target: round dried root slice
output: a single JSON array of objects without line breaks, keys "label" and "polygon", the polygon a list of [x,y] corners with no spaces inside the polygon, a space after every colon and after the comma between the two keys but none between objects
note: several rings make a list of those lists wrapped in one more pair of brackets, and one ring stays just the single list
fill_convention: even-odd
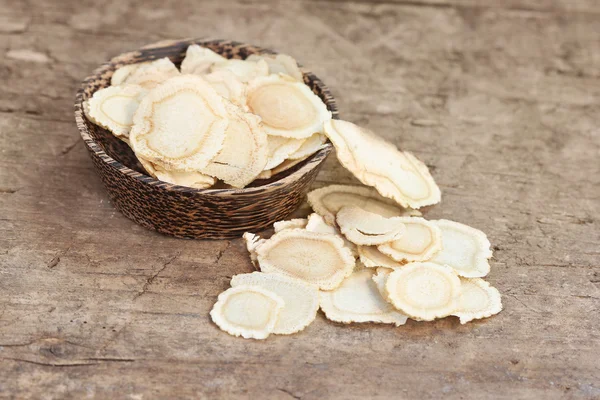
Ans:
[{"label": "round dried root slice", "polygon": [[401,207],[397,205],[394,201],[383,197],[374,189],[361,186],[337,185],[332,185],[317,189],[308,193],[308,202],[315,212],[323,216],[328,224],[335,224],[335,216],[342,207],[347,206],[357,206],[366,211],[378,214],[384,217],[422,215],[419,211]]},{"label": "round dried root slice", "polygon": [[319,308],[319,292],[316,286],[308,284],[300,280],[277,274],[268,274],[260,272],[255,272],[247,274],[241,274],[233,276],[231,283],[232,288],[242,285],[253,286],[257,286],[274,293],[283,299],[284,304],[272,333],[288,335],[301,331],[313,322]]},{"label": "round dried root slice", "polygon": [[137,156],[137,158],[140,163],[144,169],[145,169],[149,176],[156,178],[156,170],[154,165],[150,162],[144,159],[143,157]]},{"label": "round dried root slice", "polygon": [[257,78],[267,76],[269,73],[269,69],[268,65],[264,60],[260,60],[257,62],[248,61],[237,59],[227,59],[227,60],[213,64],[210,72],[214,72],[222,70],[227,70],[236,75],[238,79],[245,83]]},{"label": "round dried root slice", "polygon": [[[222,148],[218,154],[201,172],[215,177],[236,188],[242,188],[254,180],[263,170],[267,162],[267,135],[261,127],[259,118],[252,114],[231,110],[229,124],[225,133],[225,137]],[[226,108],[236,108],[232,104]]]},{"label": "round dried root slice", "polygon": [[396,261],[390,257],[380,252],[376,246],[358,246],[357,249],[360,260],[366,267],[371,268],[383,267],[393,269],[397,269],[402,267],[407,263]]},{"label": "round dried root slice", "polygon": [[484,280],[479,278],[461,278],[461,286],[458,309],[452,315],[456,316],[460,318],[460,323],[464,324],[474,319],[479,319],[486,318],[499,313],[503,308],[499,291]]},{"label": "round dried root slice", "polygon": [[243,108],[246,108],[245,85],[237,77],[237,76],[230,71],[226,70],[221,70],[203,76],[205,80],[207,80],[219,95],[229,100],[233,103]]},{"label": "round dried root slice", "polygon": [[397,217],[386,218],[374,213],[369,212],[354,206],[346,206],[341,208],[336,217],[337,223],[345,237],[352,242],[359,245],[375,245],[385,243],[396,239],[402,236],[406,229],[404,223]]},{"label": "round dried root slice", "polygon": [[331,119],[331,114],[321,99],[316,95],[303,83],[295,81],[276,75],[271,75],[266,77],[258,78],[250,82],[247,89],[247,104],[251,112],[260,116],[268,135],[280,136],[297,139],[307,139],[315,133],[323,132],[323,123]]},{"label": "round dried root slice", "polygon": [[272,170],[264,170],[255,178],[258,179],[270,179],[273,175],[273,174]]},{"label": "round dried root slice", "polygon": [[388,296],[385,286],[388,278],[393,269],[378,267],[375,271],[374,276],[373,274],[372,279],[376,286],[381,296],[386,300]]},{"label": "round dried root slice", "polygon": [[345,323],[358,322],[370,322],[395,324],[396,326],[405,325],[407,317],[396,309],[382,297],[375,283],[372,279],[375,271],[367,269],[363,269],[353,273],[341,283],[339,287],[331,291],[321,291],[319,294],[320,302],[320,306],[327,318],[333,321]]},{"label": "round dried root slice", "polygon": [[186,74],[195,74],[202,75],[208,73],[213,64],[226,61],[226,58],[205,47],[197,45],[191,45],[187,48],[186,55],[181,64],[181,73]]},{"label": "round dried root slice", "polygon": [[268,160],[264,170],[270,170],[276,167],[285,161],[287,158],[301,147],[303,140],[299,139],[293,139],[277,136],[267,135],[268,155]]},{"label": "round dried root slice", "polygon": [[338,159],[342,165],[356,176],[363,184],[375,187],[380,194],[394,200],[399,204],[406,207],[418,208],[440,202],[441,196],[440,190],[431,176],[426,165],[407,152],[401,152],[392,144],[368,130],[359,127],[347,121],[335,120],[329,120],[324,127],[325,133],[334,145]]},{"label": "round dried root slice", "polygon": [[399,262],[420,261],[425,261],[429,259],[442,248],[442,244],[441,229],[434,223],[418,217],[398,217],[398,219],[404,223],[406,227],[406,231],[400,238],[388,243],[381,244],[377,247],[379,251]]},{"label": "round dried root slice", "polygon": [[261,271],[268,273],[280,273],[316,285],[323,290],[330,290],[336,288],[346,276],[351,274],[355,264],[355,260],[349,249],[345,248],[343,240],[333,235],[316,233],[299,229],[290,229],[276,233],[257,249],[257,253]]},{"label": "round dried root slice", "polygon": [[117,86],[123,84],[128,77],[143,63],[136,64],[129,64],[121,67],[116,70],[111,77],[111,86]]},{"label": "round dried root slice", "polygon": [[294,167],[307,159],[308,155],[306,158],[294,160],[286,160],[271,170],[272,175],[275,175],[288,170]]},{"label": "round dried root slice", "polygon": [[490,248],[490,243],[485,234],[481,231],[463,224],[457,222],[446,220],[433,221],[441,229],[442,235],[442,249],[433,256],[430,261],[437,264],[450,266],[455,270],[458,275],[469,278],[482,277],[486,276],[490,270],[488,259],[492,257],[492,251]]},{"label": "round dried root slice", "polygon": [[415,262],[393,272],[389,276],[386,283],[387,300],[392,303],[395,307],[408,315],[426,321],[450,315],[457,310],[460,291],[460,279],[450,267],[429,263]]},{"label": "round dried root slice", "polygon": [[255,62],[263,60],[268,64],[269,70],[269,74],[285,74],[299,81],[303,82],[303,75],[299,68],[296,60],[289,55],[281,54],[274,55],[272,54],[252,54],[245,59],[248,61],[253,61]]},{"label": "round dried root slice", "polygon": [[294,160],[305,159],[316,152],[321,149],[327,138],[322,134],[316,133],[304,140],[304,141],[298,150],[293,153],[289,155],[288,160]]},{"label": "round dried root slice", "polygon": [[201,77],[193,75],[183,75],[171,79],[148,93],[142,100],[134,116],[130,137],[133,150],[141,157],[168,170],[199,171],[208,165],[222,149],[230,116],[224,99]]},{"label": "round dried root slice", "polygon": [[355,244],[349,241],[334,227],[326,223],[323,217],[316,213],[313,213],[308,216],[308,221],[305,228],[306,230],[319,233],[330,234],[335,235],[343,239],[345,247],[347,247],[352,253],[354,257],[358,257],[357,247]]},{"label": "round dried root slice", "polygon": [[163,58],[152,62],[142,63],[126,77],[123,83],[140,85],[146,89],[152,89],[170,78],[180,75],[180,73],[176,66],[171,62],[169,58]]},{"label": "round dried root slice", "polygon": [[137,85],[124,85],[122,86],[112,86],[98,90],[93,95],[88,101],[88,114],[93,122],[109,130],[116,136],[128,137],[130,131],[133,123],[133,117],[143,98],[148,93],[145,89]]},{"label": "round dried root slice", "polygon": [[288,229],[303,229],[306,227],[308,220],[303,218],[295,218],[295,219],[279,221],[275,222],[273,226],[275,233]]},{"label": "round dried root slice", "polygon": [[274,330],[279,315],[285,304],[283,299],[274,293],[257,286],[240,285],[229,289],[219,295],[218,299],[210,313],[213,322],[222,330],[234,336],[241,336],[245,338],[266,339]]},{"label": "round dried root slice", "polygon": [[245,232],[242,237],[245,242],[247,249],[249,253],[252,265],[258,270],[258,261],[256,251],[257,248],[266,242],[266,240],[257,235],[253,234],[249,232]]},{"label": "round dried root slice", "polygon": [[164,170],[160,167],[155,165],[154,168],[155,169],[154,173],[157,179],[161,180],[161,181],[187,187],[201,189],[206,189],[211,187],[216,183],[216,179],[211,176],[206,175],[199,172],[171,171]]}]

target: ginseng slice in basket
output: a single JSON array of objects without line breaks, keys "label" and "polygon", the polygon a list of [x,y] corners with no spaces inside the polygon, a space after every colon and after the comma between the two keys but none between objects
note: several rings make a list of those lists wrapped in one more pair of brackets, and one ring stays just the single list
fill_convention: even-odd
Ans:
[{"label": "ginseng slice in basket", "polygon": [[142,63],[125,78],[124,83],[131,84],[137,84],[149,90],[154,88],[169,79],[180,75],[180,73],[176,66],[167,57],[150,62]]},{"label": "ginseng slice in basket", "polygon": [[375,245],[385,243],[396,239],[403,235],[406,229],[403,222],[396,217],[386,218],[374,213],[369,212],[354,206],[346,206],[339,211],[336,218],[337,223],[345,237],[352,242],[359,245]]},{"label": "ginseng slice in basket", "polygon": [[303,140],[286,138],[277,136],[267,135],[268,160],[264,170],[270,170],[276,167],[282,163],[302,145]]},{"label": "ginseng slice in basket", "polygon": [[273,224],[273,226],[275,233],[288,229],[304,229],[306,226],[308,221],[304,218],[294,218],[296,219],[278,221]]},{"label": "ginseng slice in basket", "polygon": [[202,75],[208,73],[213,64],[226,61],[226,58],[205,47],[202,47],[198,45],[191,45],[187,48],[186,55],[181,64],[181,73],[186,74],[195,74]]},{"label": "ginseng slice in basket", "polygon": [[117,69],[116,70],[111,77],[111,86],[117,86],[123,84],[126,80],[142,63],[132,64],[125,65]]},{"label": "ginseng slice in basket", "polygon": [[304,159],[321,149],[327,138],[322,134],[316,133],[304,140],[304,141],[298,150],[293,153],[289,155],[288,159],[293,160]]},{"label": "ginseng slice in basket", "polygon": [[133,117],[147,91],[140,86],[136,85],[125,85],[121,86],[112,86],[98,90],[93,95],[87,102],[88,112],[93,122],[111,131],[115,136],[122,137],[128,137],[133,123]]},{"label": "ginseng slice in basket", "polygon": [[246,109],[245,89],[245,85],[239,80],[235,74],[227,70],[221,70],[203,76],[205,80],[207,80],[219,95],[227,99],[236,105]]},{"label": "ginseng slice in basket", "polygon": [[400,238],[390,242],[378,245],[377,250],[399,262],[422,261],[428,260],[441,249],[442,245],[441,229],[433,222],[417,217],[400,217],[399,219],[405,224],[406,230]]},{"label": "ginseng slice in basket", "polygon": [[299,68],[295,59],[288,55],[282,54],[273,55],[269,54],[254,54],[249,56],[246,60],[256,62],[262,60],[266,62],[269,68],[269,74],[285,74],[301,82],[303,81],[303,75]]},{"label": "ginseng slice in basket", "polygon": [[396,261],[390,257],[380,252],[376,246],[358,246],[357,248],[358,254],[362,263],[367,267],[372,268],[383,267],[387,268],[394,269],[402,268],[406,263]]},{"label": "ginseng slice in basket", "polygon": [[461,288],[458,309],[452,315],[456,316],[460,318],[460,323],[464,324],[475,319],[480,319],[489,317],[502,311],[502,307],[501,296],[498,290],[481,278],[461,278]]},{"label": "ginseng slice in basket", "polygon": [[269,72],[267,63],[263,60],[256,62],[248,61],[237,59],[228,59],[228,60],[214,64],[211,69],[211,72],[214,72],[223,70],[227,70],[236,75],[239,80],[245,83],[257,78],[267,76]]},{"label": "ginseng slice in basket", "polygon": [[165,170],[155,165],[154,168],[154,173],[157,179],[161,180],[161,181],[187,187],[199,189],[207,189],[213,186],[216,182],[215,178],[198,172],[170,171]]}]

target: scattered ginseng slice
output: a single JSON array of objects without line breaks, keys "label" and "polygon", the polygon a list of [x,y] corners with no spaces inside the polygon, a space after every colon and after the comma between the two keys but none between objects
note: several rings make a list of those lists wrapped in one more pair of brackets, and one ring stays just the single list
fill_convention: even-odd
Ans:
[{"label": "scattered ginseng slice", "polygon": [[372,279],[376,286],[381,296],[386,300],[388,296],[385,286],[388,278],[393,269],[381,267],[378,267],[375,271],[374,276],[373,274]]},{"label": "scattered ginseng slice", "polygon": [[426,321],[432,320],[450,315],[457,310],[461,286],[459,277],[452,268],[426,262],[415,262],[394,271],[388,276],[385,288],[387,295],[387,300],[397,308],[411,317]]},{"label": "scattered ginseng slice", "polygon": [[323,216],[328,224],[335,224],[335,216],[340,209],[345,206],[357,206],[367,211],[378,214],[384,217],[422,215],[419,211],[408,208],[401,207],[392,200],[383,197],[374,189],[368,187],[343,185],[331,185],[318,189],[316,189],[308,193],[307,198],[310,205],[315,212]]},{"label": "scattered ginseng slice", "polygon": [[257,248],[266,242],[266,240],[255,234],[249,232],[245,232],[242,237],[246,245],[246,247],[250,256],[251,262],[254,268],[258,270],[258,261],[256,251]]},{"label": "scattered ginseng slice", "polygon": [[372,132],[346,121],[338,120],[330,120],[325,123],[324,128],[325,134],[331,141],[336,149],[337,157],[341,164],[358,178],[363,184],[375,187],[380,194],[394,200],[399,204],[405,207],[417,208],[438,203],[441,199],[440,190],[430,174],[426,165],[414,157],[411,153],[399,151],[395,146]]},{"label": "scattered ginseng slice", "polygon": [[247,89],[247,105],[251,112],[260,116],[268,135],[280,136],[297,139],[307,139],[315,133],[323,132],[323,123],[331,119],[331,114],[321,99],[305,84],[279,75],[271,75],[259,78],[250,81]]},{"label": "scattered ginseng slice", "polygon": [[226,61],[227,59],[208,48],[197,45],[191,45],[187,47],[186,55],[181,64],[181,73],[186,74],[192,74],[203,75],[208,73],[213,64]]},{"label": "scattered ginseng slice", "polygon": [[460,318],[460,323],[464,324],[474,319],[479,319],[486,318],[499,313],[502,309],[501,295],[497,289],[493,287],[487,282],[480,278],[460,278],[461,282],[461,288],[459,300],[459,305],[457,309],[452,315],[456,316]]},{"label": "scattered ginseng slice", "polygon": [[405,233],[399,238],[393,241],[387,243],[381,244],[377,247],[380,252],[390,257],[399,262],[424,261],[428,260],[442,248],[442,242],[441,229],[433,222],[417,217],[399,217],[398,219],[404,223],[406,227]]},{"label": "scattered ginseng slice", "polygon": [[317,213],[313,213],[308,216],[308,221],[305,227],[306,230],[318,233],[322,233],[335,235],[343,239],[345,247],[347,247],[352,253],[354,257],[358,257],[357,247],[355,244],[349,241],[339,232],[337,228],[326,223],[323,217]]},{"label": "scattered ginseng slice", "polygon": [[227,59],[224,61],[216,63],[211,67],[211,72],[214,72],[223,70],[227,70],[235,74],[240,81],[246,83],[254,79],[267,76],[269,73],[269,69],[268,65],[263,59],[256,62],[248,61],[237,59]]},{"label": "scattered ginseng slice", "polygon": [[320,301],[320,306],[327,318],[333,321],[345,323],[363,322],[389,323],[398,326],[406,324],[407,317],[396,309],[381,296],[377,286],[373,280],[374,270],[368,269],[362,269],[354,272],[347,278],[343,281],[339,287],[331,291],[322,291],[319,293]]},{"label": "scattered ginseng slice", "polygon": [[272,333],[276,325],[279,315],[285,304],[283,299],[271,291],[256,286],[240,285],[222,292],[210,313],[213,322],[222,330],[234,336],[240,336],[244,338],[265,339]]},{"label": "scattered ginseng slice", "polygon": [[216,157],[201,171],[205,174],[215,177],[236,188],[243,188],[254,180],[264,169],[267,162],[267,136],[260,124],[260,119],[253,114],[241,112],[234,105],[226,105],[231,109],[229,123],[225,133],[225,137],[222,148]]},{"label": "scattered ginseng slice", "polygon": [[266,170],[270,170],[280,165],[292,154],[302,146],[303,140],[301,139],[293,139],[277,136],[267,135],[268,159],[264,169]]},{"label": "scattered ginseng slice", "polygon": [[384,268],[397,269],[401,268],[407,263],[396,261],[390,257],[380,252],[376,246],[358,246],[357,249],[360,260],[366,267],[371,268],[386,267]]},{"label": "scattered ginseng slice", "polygon": [[355,260],[350,250],[345,247],[342,239],[334,235],[317,233],[299,229],[290,229],[277,232],[268,240],[256,249],[261,271],[268,273],[279,273],[299,279],[311,284],[317,285],[321,290],[330,290],[339,286],[343,279],[352,273],[355,264]]},{"label": "scattered ginseng slice", "polygon": [[171,79],[148,93],[142,100],[134,116],[129,138],[134,152],[145,159],[166,169],[186,171],[199,171],[208,165],[222,149],[230,116],[225,100],[201,77],[194,75],[183,75]]},{"label": "scattered ginseng slice", "polygon": [[301,331],[313,322],[319,308],[319,292],[316,286],[308,284],[300,280],[292,278],[279,274],[268,274],[261,272],[253,272],[253,273],[234,275],[231,281],[231,286],[235,287],[240,285],[257,286],[274,293],[283,299],[285,304],[279,315],[277,322],[272,333],[288,335]]},{"label": "scattered ginseng slice", "polygon": [[484,277],[489,273],[490,269],[488,259],[492,257],[492,251],[490,248],[490,243],[485,234],[479,230],[457,222],[446,220],[433,221],[441,229],[442,237],[442,249],[433,256],[429,261],[441,265],[447,265],[453,268],[458,275],[468,278]]},{"label": "scattered ginseng slice", "polygon": [[150,62],[142,63],[127,76],[122,83],[139,85],[149,90],[154,88],[169,79],[180,75],[180,73],[176,66],[171,62],[169,58],[163,58]]},{"label": "scattered ginseng slice", "polygon": [[300,147],[293,153],[289,155],[288,160],[295,160],[304,159],[321,149],[323,145],[327,139],[322,133],[316,133],[304,140],[304,141]]},{"label": "scattered ginseng slice", "polygon": [[115,136],[128,138],[132,125],[134,115],[147,91],[139,85],[127,85],[120,86],[112,86],[98,90],[93,95],[87,102],[87,112],[92,122],[105,128],[112,132]]},{"label": "scattered ginseng slice", "polygon": [[208,81],[218,94],[227,99],[236,105],[245,109],[246,107],[245,85],[237,78],[237,76],[230,71],[226,70],[221,70],[203,76],[204,79]]},{"label": "scattered ginseng slice", "polygon": [[386,218],[374,213],[369,212],[355,206],[346,206],[341,208],[336,217],[336,221],[342,233],[350,241],[358,245],[377,245],[392,241],[399,238],[404,234],[406,227],[400,218],[396,217]]},{"label": "scattered ginseng slice", "polygon": [[278,221],[273,224],[274,232],[276,233],[288,229],[303,229],[307,226],[308,220],[304,218],[294,218],[294,219]]},{"label": "scattered ginseng slice", "polygon": [[281,54],[273,55],[275,54],[252,54],[245,59],[248,61],[253,61],[255,62],[263,60],[268,64],[269,74],[285,74],[301,82],[303,81],[303,75],[299,68],[296,60],[289,55]]}]

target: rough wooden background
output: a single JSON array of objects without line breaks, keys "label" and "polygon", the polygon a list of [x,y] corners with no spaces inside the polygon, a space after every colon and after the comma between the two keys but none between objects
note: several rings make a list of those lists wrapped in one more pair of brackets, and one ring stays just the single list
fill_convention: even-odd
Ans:
[{"label": "rough wooden background", "polygon": [[[353,399],[372,398],[527,399],[600,398],[600,64],[600,3],[595,0],[494,0],[280,1],[252,3],[241,0],[195,1],[84,1],[0,0],[0,398],[120,398],[137,399],[168,398]],[[252,270],[242,241],[184,241],[165,237],[139,227],[113,209],[92,166],[74,123],[72,104],[79,82],[100,63],[117,54],[160,39],[205,36],[234,39],[289,52],[313,70],[334,90],[343,118],[368,126],[426,161],[443,191],[443,202],[428,213],[431,218],[450,218],[487,231],[496,252],[489,280],[502,291],[505,311],[491,319],[462,326],[453,318],[430,323],[410,322],[401,328],[368,324],[344,326],[326,321],[322,314],[306,331],[291,337],[274,336],[263,342],[236,339],[218,330],[209,320],[208,311],[233,274]],[[331,157],[319,178],[319,184],[355,182]]]}]

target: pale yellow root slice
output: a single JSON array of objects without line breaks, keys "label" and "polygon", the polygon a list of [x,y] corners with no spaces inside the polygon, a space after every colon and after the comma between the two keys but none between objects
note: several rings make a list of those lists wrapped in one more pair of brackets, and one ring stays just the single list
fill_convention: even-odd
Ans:
[{"label": "pale yellow root slice", "polygon": [[374,213],[369,212],[355,206],[345,206],[340,209],[336,217],[336,221],[343,235],[350,241],[358,245],[376,245],[392,241],[402,236],[406,229],[404,223],[397,217],[386,218]]},{"label": "pale yellow root slice", "polygon": [[247,61],[256,61],[265,60],[269,68],[269,74],[285,74],[299,81],[303,82],[303,75],[299,68],[296,60],[289,55],[281,54],[274,55],[270,54],[253,54],[246,58]]},{"label": "pale yellow root slice", "polygon": [[146,160],[142,157],[136,155],[138,160],[142,166],[151,177],[156,178],[156,170],[154,165],[150,162]]},{"label": "pale yellow root slice", "polygon": [[381,267],[379,267],[374,270],[375,272],[372,277],[372,279],[376,286],[381,296],[385,299],[387,299],[388,295],[385,287],[387,280],[393,269]]},{"label": "pale yellow root slice", "polygon": [[246,247],[250,256],[251,262],[254,268],[258,270],[258,261],[256,251],[257,248],[266,242],[266,240],[255,234],[249,232],[245,232],[242,237],[246,245]]},{"label": "pale yellow root slice", "polygon": [[452,315],[456,316],[460,318],[460,323],[464,324],[475,319],[479,319],[486,318],[499,313],[503,308],[499,291],[484,280],[480,278],[460,278],[461,282],[461,288],[458,309]]},{"label": "pale yellow root slice", "polygon": [[407,152],[399,151],[393,144],[386,141],[369,130],[361,128],[349,122],[340,120],[330,120],[325,123],[324,128],[325,133],[334,145],[338,159],[342,165],[356,176],[363,184],[375,187],[380,194],[394,200],[399,204],[405,207],[417,208],[438,203],[441,199],[441,192],[430,174],[426,165]]},{"label": "pale yellow root slice", "polygon": [[245,84],[240,81],[235,74],[227,70],[221,70],[203,76],[211,85],[215,89],[218,94],[227,99],[236,105],[245,109],[246,107],[246,101]]},{"label": "pale yellow root slice", "polygon": [[271,291],[257,286],[240,285],[229,289],[219,295],[218,299],[210,313],[213,322],[222,330],[234,336],[240,336],[244,338],[265,339],[272,333],[276,325],[279,315],[285,304],[283,299]]},{"label": "pale yellow root slice", "polygon": [[304,218],[294,218],[296,219],[278,221],[273,224],[274,232],[276,233],[288,229],[304,229],[309,221]]},{"label": "pale yellow root slice", "polygon": [[387,295],[387,300],[393,304],[396,308],[410,317],[414,317],[426,321],[448,316],[457,311],[460,292],[460,280],[452,268],[426,262],[415,262],[394,271],[388,277],[385,288]]},{"label": "pale yellow root slice", "polygon": [[[267,136],[261,126],[259,118],[252,114],[243,112],[236,107],[237,111],[229,111],[230,117],[222,148],[218,154],[201,172],[208,175],[213,176],[236,188],[243,188],[255,179],[265,169],[268,155]],[[233,108],[233,105],[228,105],[227,108]]]},{"label": "pale yellow root slice", "polygon": [[308,156],[306,158],[302,159],[291,160],[289,159],[284,161],[271,170],[272,175],[275,175],[288,170],[294,167],[304,161]]},{"label": "pale yellow root slice", "polygon": [[316,213],[311,213],[308,217],[307,223],[305,227],[306,230],[319,233],[322,233],[335,235],[343,239],[345,247],[347,247],[352,253],[354,257],[358,257],[357,247],[355,244],[347,240],[336,227],[327,224],[322,216]]},{"label": "pale yellow root slice", "polygon": [[490,272],[490,266],[488,260],[493,255],[490,243],[485,234],[481,231],[466,225],[457,222],[446,220],[433,221],[441,229],[442,235],[442,249],[433,256],[429,261],[441,265],[447,265],[453,268],[458,275],[469,278],[484,277]]},{"label": "pale yellow root slice", "polygon": [[270,179],[273,175],[273,174],[272,170],[264,170],[255,178],[258,179]]},{"label": "pale yellow root slice", "polygon": [[128,77],[143,63],[138,63],[136,64],[131,64],[125,65],[119,68],[115,71],[111,77],[111,86],[117,86],[123,84]]},{"label": "pale yellow root slice", "polygon": [[378,245],[377,250],[399,262],[424,261],[431,259],[442,247],[442,242],[441,229],[433,222],[417,217],[397,217],[406,225],[406,230],[401,237],[391,242]]},{"label": "pale yellow root slice", "polygon": [[408,317],[397,310],[381,296],[376,284],[372,279],[375,271],[368,269],[364,269],[356,271],[343,281],[339,287],[331,291],[321,291],[319,294],[320,302],[320,306],[327,318],[333,321],[345,323],[360,322],[370,322],[394,324],[397,326],[404,325]]},{"label": "pale yellow root slice", "polygon": [[345,206],[357,206],[366,211],[378,214],[384,217],[422,215],[419,211],[408,208],[401,207],[392,200],[383,197],[374,189],[368,187],[344,185],[331,185],[318,189],[316,189],[308,193],[307,197],[310,205],[315,212],[323,216],[328,224],[335,224],[335,216],[340,209]]},{"label": "pale yellow root slice", "polygon": [[276,75],[271,75],[255,79],[249,82],[247,90],[247,105],[252,112],[260,116],[268,134],[297,139],[306,139],[316,133],[323,132],[323,123],[331,119],[331,114],[321,99],[311,91],[309,87],[303,83],[292,80]]},{"label": "pale yellow root slice", "polygon": [[403,267],[407,263],[396,261],[390,257],[382,253],[378,250],[376,246],[358,246],[357,248],[358,254],[362,263],[369,268],[374,268],[383,267],[393,269],[398,269]]},{"label": "pale yellow root slice", "polygon": [[187,187],[201,189],[207,189],[211,187],[216,183],[216,179],[214,177],[197,172],[173,171],[169,171],[165,170],[160,167],[155,165],[155,174],[156,178],[164,182],[165,182]]},{"label": "pale yellow root slice", "polygon": [[122,86],[112,86],[98,90],[93,95],[88,101],[88,112],[93,122],[111,131],[115,136],[128,137],[133,123],[133,117],[143,98],[149,92],[140,86],[136,85],[124,85]]},{"label": "pale yellow root slice", "polygon": [[186,55],[181,64],[181,74],[195,74],[202,75],[208,73],[213,64],[223,62],[227,60],[226,58],[205,47],[197,45],[191,45],[187,48]]},{"label": "pale yellow root slice", "polygon": [[313,154],[322,148],[327,139],[322,133],[316,133],[304,140],[304,141],[298,150],[293,153],[289,155],[288,159],[293,160],[304,159]]},{"label": "pale yellow root slice", "polygon": [[152,89],[169,79],[180,75],[180,73],[176,66],[171,62],[169,58],[163,58],[154,61],[141,64],[126,77],[123,83],[139,85],[148,90]]},{"label": "pale yellow root slice", "polygon": [[237,59],[228,59],[224,61],[216,63],[211,67],[211,72],[214,72],[222,70],[227,70],[235,74],[240,81],[246,83],[260,77],[266,77],[269,73],[269,69],[268,65],[263,59],[255,62]]},{"label": "pale yellow root slice", "polygon": [[307,283],[297,279],[278,274],[268,274],[261,272],[253,272],[253,273],[234,275],[231,281],[231,286],[236,287],[240,285],[257,286],[274,293],[283,299],[284,304],[272,333],[277,334],[289,335],[303,330],[315,320],[317,312],[319,308],[319,292],[316,286]]},{"label": "pale yellow root slice", "polygon": [[230,116],[225,100],[201,77],[193,75],[183,75],[171,79],[148,93],[142,100],[134,116],[130,139],[134,152],[147,160],[168,170],[199,171],[208,165],[222,149]]},{"label": "pale yellow root slice", "polygon": [[293,139],[277,136],[267,135],[268,160],[265,166],[264,170],[270,170],[276,167],[282,163],[292,154],[301,147],[303,140],[301,139]]},{"label": "pale yellow root slice", "polygon": [[261,271],[268,273],[278,273],[302,280],[310,284],[316,285],[323,290],[330,290],[336,288],[344,278],[351,274],[355,264],[355,260],[350,251],[345,247],[342,239],[334,235],[317,233],[299,229],[289,229],[276,233],[256,250]]}]

